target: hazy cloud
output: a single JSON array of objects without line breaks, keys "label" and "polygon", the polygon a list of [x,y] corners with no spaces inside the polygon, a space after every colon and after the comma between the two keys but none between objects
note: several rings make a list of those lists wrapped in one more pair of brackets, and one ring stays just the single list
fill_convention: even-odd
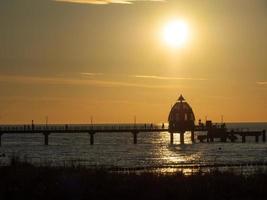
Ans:
[{"label": "hazy cloud", "polygon": [[208,79],[202,78],[198,78],[182,77],[169,77],[161,76],[157,76],[151,75],[153,76],[143,75],[133,75],[135,76],[131,76],[137,78],[152,79],[165,80],[192,80],[203,81]]},{"label": "hazy cloud", "polygon": [[80,75],[85,76],[100,76],[104,74],[102,73],[94,73],[86,72],[82,72],[84,73],[80,73]]},{"label": "hazy cloud", "polygon": [[100,5],[113,3],[120,4],[131,4],[138,1],[140,2],[141,1],[165,1],[163,0],[55,0],[53,1],[61,2],[72,3],[89,4],[100,4]]},{"label": "hazy cloud", "polygon": [[99,80],[85,79],[66,78],[56,77],[48,77],[28,76],[0,76],[0,83],[3,82],[13,83],[26,84],[35,84],[56,85],[84,85],[100,87],[130,87],[147,88],[170,89],[174,89],[178,87],[177,84],[173,85],[164,85],[158,84],[160,85],[150,84],[142,84],[130,82],[122,81]]},{"label": "hazy cloud", "polygon": [[261,82],[256,82],[257,84],[262,85],[267,85],[267,81],[259,81]]}]

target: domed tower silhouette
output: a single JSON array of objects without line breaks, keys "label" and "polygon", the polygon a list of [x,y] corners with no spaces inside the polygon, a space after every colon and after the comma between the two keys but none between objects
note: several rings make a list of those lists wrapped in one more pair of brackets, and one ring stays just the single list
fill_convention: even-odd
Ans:
[{"label": "domed tower silhouette", "polygon": [[[191,131],[192,135],[192,141],[194,141],[194,133],[195,123],[194,125],[195,120],[195,116],[193,111],[190,105],[187,103],[182,95],[181,94],[177,101],[173,106],[170,111],[168,119],[169,123],[169,131],[171,134],[176,133],[180,133],[180,142],[183,143],[184,141],[184,132],[189,131]],[[173,135],[171,135],[171,140],[173,140]]]},{"label": "domed tower silhouette", "polygon": [[172,108],[169,114],[168,120],[169,122],[169,129],[175,131],[190,131],[194,129],[194,127],[195,117],[192,109],[190,105],[187,103],[182,95],[181,94],[177,101]]}]

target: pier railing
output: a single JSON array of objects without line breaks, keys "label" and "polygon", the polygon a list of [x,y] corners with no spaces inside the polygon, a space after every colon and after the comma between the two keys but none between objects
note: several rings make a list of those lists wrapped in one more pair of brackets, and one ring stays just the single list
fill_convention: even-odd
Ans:
[{"label": "pier railing", "polygon": [[76,132],[83,131],[107,131],[109,132],[113,130],[115,131],[136,130],[164,130],[168,131],[168,126],[166,125],[162,126],[153,124],[130,124],[122,125],[124,124],[114,125],[100,125],[96,124],[88,125],[63,124],[57,125],[34,124],[33,124],[31,125],[0,125],[0,132],[10,132],[8,133],[15,132],[19,133],[23,132],[27,133],[48,131],[68,131],[66,132],[72,131]]}]

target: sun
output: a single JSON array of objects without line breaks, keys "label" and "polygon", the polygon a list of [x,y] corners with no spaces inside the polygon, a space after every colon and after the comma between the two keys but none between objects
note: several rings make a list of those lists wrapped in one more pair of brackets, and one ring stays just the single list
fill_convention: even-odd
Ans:
[{"label": "sun", "polygon": [[188,39],[189,33],[187,22],[179,20],[175,20],[166,24],[166,25],[164,28],[163,34],[163,38],[167,45],[172,47],[174,48],[178,48],[183,47],[186,43]]}]

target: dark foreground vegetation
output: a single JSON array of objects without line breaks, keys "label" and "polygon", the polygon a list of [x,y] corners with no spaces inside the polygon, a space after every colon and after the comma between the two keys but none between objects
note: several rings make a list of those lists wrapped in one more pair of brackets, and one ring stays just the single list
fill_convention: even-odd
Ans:
[{"label": "dark foreground vegetation", "polygon": [[137,200],[141,199],[152,200],[157,199],[161,200],[170,199],[212,199],[216,200],[225,199],[240,199],[244,200],[249,199],[267,199],[267,173],[260,173],[249,176],[238,175],[228,172],[221,173],[217,171],[206,174],[199,173],[188,176],[185,176],[181,173],[170,174],[148,173],[135,174],[135,173],[113,173],[100,169],[94,170],[81,167],[36,167],[28,163],[12,162],[9,166],[4,166],[0,167],[0,200],[10,199],[31,200],[54,199],[78,200],[83,199],[110,199]]}]

